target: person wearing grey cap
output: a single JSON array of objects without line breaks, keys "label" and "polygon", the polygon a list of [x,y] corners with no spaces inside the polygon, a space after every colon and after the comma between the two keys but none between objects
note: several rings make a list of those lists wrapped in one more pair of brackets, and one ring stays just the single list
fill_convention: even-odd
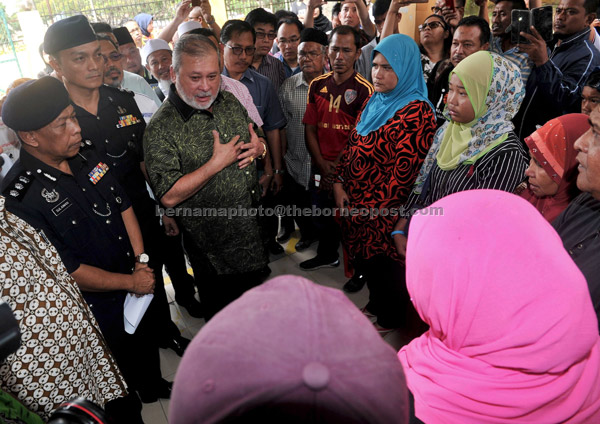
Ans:
[{"label": "person wearing grey cap", "polygon": [[[58,21],[49,27],[44,38],[44,48],[51,56],[50,64],[61,73],[75,111],[84,138],[93,144],[105,164],[113,169],[115,176],[130,199],[144,238],[144,244],[149,256],[149,267],[154,269],[157,282],[155,296],[141,325],[148,330],[161,346],[170,348],[181,355],[190,341],[180,336],[180,332],[170,318],[170,313],[162,279],[162,253],[160,220],[155,211],[157,204],[148,193],[143,172],[144,164],[141,146],[145,128],[144,118],[136,104],[133,93],[102,84],[105,64],[100,45],[86,18],[80,15]],[[156,396],[149,394],[143,400],[156,400]],[[148,385],[141,390],[153,391]],[[167,396],[168,392],[164,390],[160,394]]]},{"label": "person wearing grey cap", "polygon": [[[126,334],[123,322],[123,310],[126,293],[145,295],[153,292],[155,280],[153,272],[143,260],[144,242],[130,201],[114,177],[111,167],[105,164],[89,141],[82,142],[81,130],[67,92],[61,82],[51,76],[29,81],[11,91],[2,108],[2,118],[6,125],[16,131],[22,143],[19,161],[11,169],[5,179],[2,190],[6,197],[6,209],[36,228],[43,240],[55,246],[67,272],[73,277],[95,317],[130,389],[138,388],[144,384],[155,384],[160,378],[158,350],[149,343],[147,336],[138,331],[132,335]],[[124,401],[135,422],[141,422],[139,415],[139,399],[133,395]]]},{"label": "person wearing grey cap", "polygon": [[386,344],[363,315],[341,291],[317,285],[302,277],[287,275],[273,279],[250,291],[224,309],[199,331],[180,363],[175,379],[173,396],[170,402],[169,422],[173,424],[212,423],[334,423],[403,424],[408,422],[409,410],[408,390],[402,367],[393,348]]}]

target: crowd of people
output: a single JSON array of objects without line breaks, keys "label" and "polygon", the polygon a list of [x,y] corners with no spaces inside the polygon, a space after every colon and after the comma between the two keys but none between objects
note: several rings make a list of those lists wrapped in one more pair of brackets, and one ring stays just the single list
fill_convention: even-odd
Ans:
[{"label": "crowd of people", "polygon": [[[405,1],[395,0],[349,0],[335,4],[330,21],[320,0],[294,1],[290,11],[269,12],[261,7],[219,26],[207,0],[178,3],[172,20],[159,31],[151,14],[141,13],[117,28],[76,15],[52,23],[40,49],[47,66],[38,78],[15,80],[0,105],[3,158],[0,204],[0,296],[12,309],[23,333],[21,348],[0,362],[0,390],[26,407],[19,411],[46,419],[62,402],[80,396],[101,405],[115,423],[142,423],[141,404],[172,397],[170,416],[172,423],[252,421],[410,423],[554,422],[589,423],[600,421],[600,260],[600,38],[594,26],[599,0],[561,0],[553,15],[553,39],[547,42],[532,25],[517,43],[510,34],[512,12],[542,6],[536,0],[496,0],[490,20],[486,0],[476,0],[479,16],[465,16],[464,1],[438,1],[418,27],[418,40],[398,33]],[[300,277],[282,276],[269,281],[271,255],[281,255],[297,224],[301,236],[294,249],[302,252],[318,242],[315,256],[298,264],[304,272],[343,264],[346,293],[368,289],[369,302],[359,310],[338,290],[320,287]],[[164,283],[165,271],[173,283],[176,302],[207,323],[191,343],[171,319]],[[159,348],[170,348],[183,358],[173,385],[161,377]],[[124,327],[124,306],[137,298],[150,304],[135,330]],[[383,339],[396,330],[413,339],[396,353]],[[273,209],[301,212],[277,217]]]}]

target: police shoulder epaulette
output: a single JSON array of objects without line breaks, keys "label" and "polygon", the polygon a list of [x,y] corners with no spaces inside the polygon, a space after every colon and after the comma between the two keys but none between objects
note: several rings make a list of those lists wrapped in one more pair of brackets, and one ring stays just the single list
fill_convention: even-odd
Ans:
[{"label": "police shoulder epaulette", "polygon": [[131,96],[131,97],[135,96],[135,93],[133,91],[123,88],[119,87],[115,87],[108,85],[105,84],[104,87],[106,87],[108,89],[123,93],[123,94],[127,94]]},{"label": "police shoulder epaulette", "polygon": [[5,196],[9,196],[13,198],[18,200],[22,200],[25,194],[31,185],[33,181],[33,174],[29,171],[24,170],[18,174],[6,187],[4,191]]},{"label": "police shoulder epaulette", "polygon": [[135,93],[132,91],[128,89],[120,87],[119,90],[120,91],[133,97],[134,95],[135,97]]}]

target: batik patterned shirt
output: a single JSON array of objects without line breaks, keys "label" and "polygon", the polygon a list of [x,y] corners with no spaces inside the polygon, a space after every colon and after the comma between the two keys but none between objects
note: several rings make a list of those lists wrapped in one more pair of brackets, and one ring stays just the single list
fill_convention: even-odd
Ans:
[{"label": "batik patterned shirt", "polygon": [[49,416],[62,402],[82,396],[102,406],[109,401],[125,395],[126,385],[114,359],[108,349],[98,324],[75,282],[68,273],[55,247],[26,222],[5,210],[5,198],[0,198],[0,298],[9,304],[19,324],[21,335],[21,347],[0,364],[0,388],[15,397],[29,409],[47,420]]}]

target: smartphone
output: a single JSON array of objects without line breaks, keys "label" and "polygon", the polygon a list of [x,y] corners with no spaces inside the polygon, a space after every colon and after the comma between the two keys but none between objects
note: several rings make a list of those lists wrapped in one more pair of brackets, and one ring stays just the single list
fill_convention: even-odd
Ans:
[{"label": "smartphone", "polygon": [[445,6],[450,9],[455,9],[455,5],[454,0],[445,0]]},{"label": "smartphone", "polygon": [[530,28],[532,25],[532,16],[531,11],[527,10],[512,10],[511,15],[511,42],[514,44],[529,44],[529,41],[520,35],[520,32],[522,32],[530,34],[531,32]]},{"label": "smartphone", "polygon": [[552,6],[543,6],[531,10],[532,18],[533,25],[538,32],[546,42],[551,41],[553,36],[553,23]]},{"label": "smartphone", "polygon": [[195,7],[200,7],[201,1],[202,0],[192,0],[191,4],[192,8]]}]

